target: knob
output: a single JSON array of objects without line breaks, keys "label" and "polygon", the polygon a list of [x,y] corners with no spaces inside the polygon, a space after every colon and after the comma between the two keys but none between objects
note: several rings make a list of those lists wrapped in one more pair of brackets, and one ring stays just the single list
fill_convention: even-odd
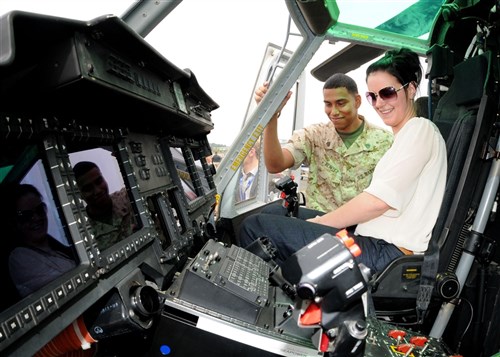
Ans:
[{"label": "knob", "polygon": [[439,273],[436,278],[436,289],[439,296],[447,300],[450,300],[458,296],[460,289],[460,284],[455,274],[448,272],[443,273]]},{"label": "knob", "polygon": [[306,282],[304,283],[299,283],[297,287],[297,295],[303,299],[306,299],[311,300],[315,297],[316,293],[316,289],[315,286],[310,283]]}]

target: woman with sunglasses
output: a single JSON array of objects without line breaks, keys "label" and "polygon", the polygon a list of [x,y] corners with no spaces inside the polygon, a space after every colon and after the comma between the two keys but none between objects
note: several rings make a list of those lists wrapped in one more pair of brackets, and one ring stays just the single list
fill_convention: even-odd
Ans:
[{"label": "woman with sunglasses", "polygon": [[76,266],[71,248],[67,247],[48,234],[47,208],[39,191],[33,186],[29,184],[19,184],[9,190],[10,197],[7,215],[14,226],[15,242],[16,246],[9,255],[9,273],[21,297],[27,296]]},{"label": "woman with sunglasses", "polygon": [[241,245],[245,246],[260,237],[267,236],[277,249],[276,263],[281,264],[293,253],[326,233],[333,234],[346,227],[355,227],[353,238],[363,253],[356,259],[371,269],[372,273],[381,271],[393,260],[405,254],[422,254],[427,248],[433,227],[437,219],[444,193],[446,180],[447,162],[445,143],[437,127],[428,119],[416,116],[414,101],[421,78],[422,72],[418,55],[409,49],[387,51],[384,57],[373,63],[367,69],[367,99],[385,123],[393,129],[394,142],[375,167],[371,183],[364,191],[337,209],[307,221],[261,214],[251,216],[243,222],[240,232]]}]

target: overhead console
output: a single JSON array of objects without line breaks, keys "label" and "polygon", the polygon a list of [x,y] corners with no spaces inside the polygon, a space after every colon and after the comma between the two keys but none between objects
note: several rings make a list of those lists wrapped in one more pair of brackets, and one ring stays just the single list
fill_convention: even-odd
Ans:
[{"label": "overhead console", "polygon": [[[4,236],[9,237],[8,245],[2,248],[0,282],[7,297],[0,307],[0,355],[33,355],[79,318],[83,318],[94,340],[106,339],[123,333],[149,330],[164,301],[158,291],[166,289],[197,247],[204,244],[207,223],[213,213],[216,191],[213,179],[214,169],[206,162],[211,150],[206,136],[213,128],[211,112],[219,107],[201,88],[192,72],[179,69],[159,54],[117,17],[107,16],[85,22],[16,11],[0,17],[0,185],[2,193],[19,184],[31,184],[40,192],[46,205],[49,233],[71,253],[75,267],[26,295],[19,294],[9,266],[9,254],[19,243],[15,229],[4,215],[0,216]],[[124,204],[129,207],[130,230],[109,243],[103,244],[91,218],[73,169],[82,160],[97,163],[111,194],[124,193]],[[2,214],[9,208],[2,206]]]},{"label": "overhead console", "polygon": [[213,128],[210,112],[219,106],[201,89],[192,71],[180,69],[163,57],[120,19],[113,16],[106,16],[87,22],[64,19],[15,11],[5,15],[0,19],[2,40],[0,51],[0,76],[2,80],[0,91],[4,103],[13,109],[37,106],[41,110],[48,110],[59,115],[87,115],[86,122],[126,127],[132,130],[166,133],[186,137],[198,137],[208,134]]}]

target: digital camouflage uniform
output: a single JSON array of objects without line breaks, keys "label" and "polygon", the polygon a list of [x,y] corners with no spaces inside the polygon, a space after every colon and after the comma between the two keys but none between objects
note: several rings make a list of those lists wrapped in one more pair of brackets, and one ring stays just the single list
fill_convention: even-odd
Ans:
[{"label": "digital camouflage uniform", "polygon": [[136,230],[137,226],[135,218],[129,199],[126,189],[124,188],[115,192],[110,195],[113,203],[112,214],[112,222],[105,222],[99,221],[89,218],[92,227],[94,231],[96,241],[100,250],[104,250],[116,243],[132,234]]},{"label": "digital camouflage uniform", "polygon": [[365,119],[363,131],[349,148],[346,147],[331,122],[311,125],[303,129],[295,131],[289,141],[283,147],[291,152],[295,161],[292,169],[296,169],[302,164],[309,165],[308,183],[306,191],[306,207],[325,212],[332,211],[362,192],[370,183],[373,171],[378,161],[389,148],[393,140],[393,133],[369,123]]}]

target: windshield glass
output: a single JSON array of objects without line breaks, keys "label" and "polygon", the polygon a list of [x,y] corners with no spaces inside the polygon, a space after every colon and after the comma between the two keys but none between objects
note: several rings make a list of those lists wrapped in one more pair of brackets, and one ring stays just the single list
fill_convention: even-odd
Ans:
[{"label": "windshield glass", "polygon": [[379,1],[361,0],[352,1],[346,0],[337,0],[340,12],[339,22],[388,31],[408,36],[420,38],[423,35],[428,33],[436,15],[444,0],[400,0],[396,1],[392,0]]},{"label": "windshield glass", "polygon": [[[183,0],[144,39],[161,54],[181,69],[189,68],[193,72],[201,86],[220,107],[212,112],[214,127],[208,138],[211,143],[230,146],[241,128],[249,107],[253,100],[253,92],[268,43],[283,46],[287,35],[288,11],[286,0],[270,0],[263,2],[237,2],[225,0],[202,1],[198,0]],[[308,83],[304,111],[304,126],[327,119],[323,111],[322,94],[323,82],[311,75],[311,70],[348,45],[346,41],[385,46],[403,44],[423,49],[435,15],[443,1],[437,0],[380,0],[342,0],[324,2],[337,21],[330,29],[326,37],[331,39],[323,44],[305,69],[304,84]],[[58,0],[36,1],[1,0],[0,5],[0,14],[15,10],[20,10],[81,20],[90,20],[106,14],[122,15],[137,2],[124,0],[102,0],[68,1]],[[364,68],[362,64],[347,73],[357,80],[360,92],[364,92]],[[375,122],[379,116],[369,114],[372,109],[364,101],[360,111]],[[300,41],[300,36],[291,36],[286,48],[293,52]],[[381,36],[379,30],[403,34],[405,42],[393,35]],[[280,135],[285,139],[290,136],[288,131]],[[297,34],[292,21],[292,33]],[[263,18],[265,26],[258,25]],[[418,40],[410,43],[408,38]]]}]

